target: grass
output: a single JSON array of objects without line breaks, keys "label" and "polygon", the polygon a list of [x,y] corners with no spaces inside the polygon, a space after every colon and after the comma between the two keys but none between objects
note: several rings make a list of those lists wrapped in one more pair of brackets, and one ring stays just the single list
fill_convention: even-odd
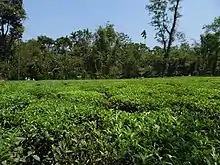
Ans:
[{"label": "grass", "polygon": [[5,164],[123,164],[220,164],[220,132],[220,78],[200,77],[183,77],[181,78],[163,78],[120,80],[56,81],[44,81],[0,82],[0,163]]}]

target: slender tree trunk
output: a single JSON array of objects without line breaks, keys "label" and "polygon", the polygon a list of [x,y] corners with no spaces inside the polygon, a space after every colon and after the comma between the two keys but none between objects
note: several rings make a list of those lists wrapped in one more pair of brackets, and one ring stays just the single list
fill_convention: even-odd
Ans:
[{"label": "slender tree trunk", "polygon": [[169,67],[168,58],[164,56],[163,60],[163,64],[162,77],[168,76],[167,75],[168,69]]},{"label": "slender tree trunk", "polygon": [[217,70],[218,56],[218,51],[216,51],[215,56],[214,62],[212,68],[212,75],[217,75],[216,69]]},{"label": "slender tree trunk", "polygon": [[168,44],[164,54],[164,65],[163,76],[165,76],[167,74],[169,66],[168,61],[168,59],[170,52],[173,41],[174,33],[175,35],[175,30],[177,22],[178,16],[178,11],[180,0],[177,0],[176,5],[174,10],[173,21],[172,26],[170,31],[168,31],[169,35]]}]

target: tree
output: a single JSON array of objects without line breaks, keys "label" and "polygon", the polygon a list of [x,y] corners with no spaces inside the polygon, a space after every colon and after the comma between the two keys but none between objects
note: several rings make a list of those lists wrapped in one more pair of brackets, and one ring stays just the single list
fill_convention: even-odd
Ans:
[{"label": "tree", "polygon": [[66,55],[69,50],[70,52],[71,46],[71,42],[68,36],[64,36],[66,37],[61,37],[56,39],[55,43],[56,51],[59,55]]},{"label": "tree", "polygon": [[147,54],[149,52],[149,48],[144,44],[138,43],[132,43],[132,42],[124,45],[123,50],[120,56],[121,60],[122,68],[122,74],[124,78],[133,78],[143,76],[146,72],[146,65],[142,65],[147,63],[146,62],[144,58]]},{"label": "tree", "polygon": [[[37,80],[44,79],[51,79],[106,78],[126,78],[149,77],[168,76],[197,75],[205,75],[208,73],[214,75],[220,75],[220,18],[217,17],[212,24],[204,26],[205,32],[201,36],[201,42],[193,45],[183,42],[178,46],[173,45],[174,40],[182,33],[177,32],[177,21],[180,17],[179,10],[180,6],[177,8],[177,0],[161,1],[163,0],[152,0],[148,7],[153,15],[151,23],[157,31],[155,38],[163,45],[158,45],[151,49],[146,44],[136,43],[132,42],[131,38],[126,34],[121,32],[117,32],[113,24],[108,23],[104,26],[99,26],[97,30],[93,32],[87,29],[77,30],[69,35],[54,39],[47,36],[39,36],[35,39],[30,40],[25,42],[20,41],[18,37],[12,40],[10,51],[6,50],[5,59],[0,61],[0,78],[17,79],[19,73],[21,80],[28,76]],[[6,35],[5,29],[3,34],[8,44],[12,35],[10,27]],[[141,36],[146,39],[147,35],[144,31]],[[17,47],[14,51],[20,51],[12,54],[13,47]],[[175,15],[176,12],[176,22],[173,26]],[[17,41],[21,42],[18,50]],[[2,28],[6,29],[6,25]]]},{"label": "tree", "polygon": [[112,24],[107,23],[105,28],[100,26],[94,34],[94,38],[95,38],[92,52],[94,61],[94,67],[96,71],[96,74],[104,76],[110,75],[109,74],[112,63],[113,65],[115,60],[114,48],[117,47],[118,41],[118,35],[114,28],[114,25]]},{"label": "tree", "polygon": [[78,70],[78,76],[80,76],[84,78],[87,77],[87,73],[89,73],[89,71],[94,70],[90,67],[91,65],[91,63],[93,63],[91,56],[91,52],[93,43],[93,33],[88,29],[84,29],[82,30],[77,30],[76,32],[72,32],[69,37],[72,44],[71,50],[70,54],[76,58],[78,62],[78,67],[77,67],[80,72]]},{"label": "tree", "polygon": [[37,40],[39,44],[40,46],[41,44],[41,49],[53,50],[55,45],[55,41],[51,38],[46,36],[41,36],[43,35],[39,36],[38,35]]},{"label": "tree", "polygon": [[22,24],[24,19],[26,18],[26,14],[24,9],[23,6],[23,0],[1,0],[0,3],[0,60],[4,60],[9,59],[12,54],[13,47],[15,46],[15,42],[16,40],[21,38],[24,30],[24,28]]},{"label": "tree", "polygon": [[213,23],[209,25],[206,25],[202,28],[206,31],[205,32],[202,36],[201,34],[201,49],[203,54],[204,60],[205,63],[206,61],[206,71],[210,71],[212,74],[213,75],[217,75],[220,70],[220,63],[219,65],[220,57],[220,17],[216,17],[213,22]]},{"label": "tree", "polygon": [[177,25],[178,21],[181,16],[180,11],[180,4],[182,0],[150,0],[150,4],[146,5],[146,9],[148,10],[150,15],[152,15],[152,20],[150,24],[155,28],[156,32],[156,33],[155,37],[157,41],[163,45],[164,64],[163,75],[167,72],[168,66],[167,60],[169,56],[171,47],[173,42],[175,41],[175,37],[179,37],[179,38],[183,37],[183,33],[177,32]]}]

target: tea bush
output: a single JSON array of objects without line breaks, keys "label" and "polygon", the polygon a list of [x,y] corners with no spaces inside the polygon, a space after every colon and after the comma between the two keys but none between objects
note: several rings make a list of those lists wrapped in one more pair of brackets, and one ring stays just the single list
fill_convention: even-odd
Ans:
[{"label": "tea bush", "polygon": [[59,81],[13,82],[0,82],[0,160],[1,164],[28,164],[57,164],[165,164],[220,164],[220,78],[213,78],[183,77],[181,78],[168,78],[164,79],[156,78],[149,79],[117,80]]}]

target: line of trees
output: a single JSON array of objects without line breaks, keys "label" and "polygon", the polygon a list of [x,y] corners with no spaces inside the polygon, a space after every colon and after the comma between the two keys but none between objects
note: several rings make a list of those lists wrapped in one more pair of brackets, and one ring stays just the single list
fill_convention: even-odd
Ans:
[{"label": "line of trees", "polygon": [[[184,35],[177,31],[178,21],[180,17],[180,4],[181,0],[151,0],[146,8],[152,16],[151,26],[154,26],[157,33],[155,37],[161,45],[150,49],[147,45],[140,43],[134,43],[127,34],[116,31],[113,24],[108,23],[104,26],[100,26],[94,31],[84,29],[73,32],[67,36],[54,39],[47,36],[41,36],[24,42],[20,39],[24,30],[22,23],[26,16],[25,12],[22,6],[23,0],[8,1],[0,2],[0,78],[9,79],[23,79],[27,77],[38,79],[73,79],[124,78],[150,77],[167,76],[200,75],[220,75],[220,17],[216,17],[211,25],[204,25],[204,34],[201,34],[200,41],[191,45],[184,40],[182,40],[178,46],[173,45],[174,39],[180,39],[184,39]],[[143,31],[142,36],[146,38],[147,31]]]}]

